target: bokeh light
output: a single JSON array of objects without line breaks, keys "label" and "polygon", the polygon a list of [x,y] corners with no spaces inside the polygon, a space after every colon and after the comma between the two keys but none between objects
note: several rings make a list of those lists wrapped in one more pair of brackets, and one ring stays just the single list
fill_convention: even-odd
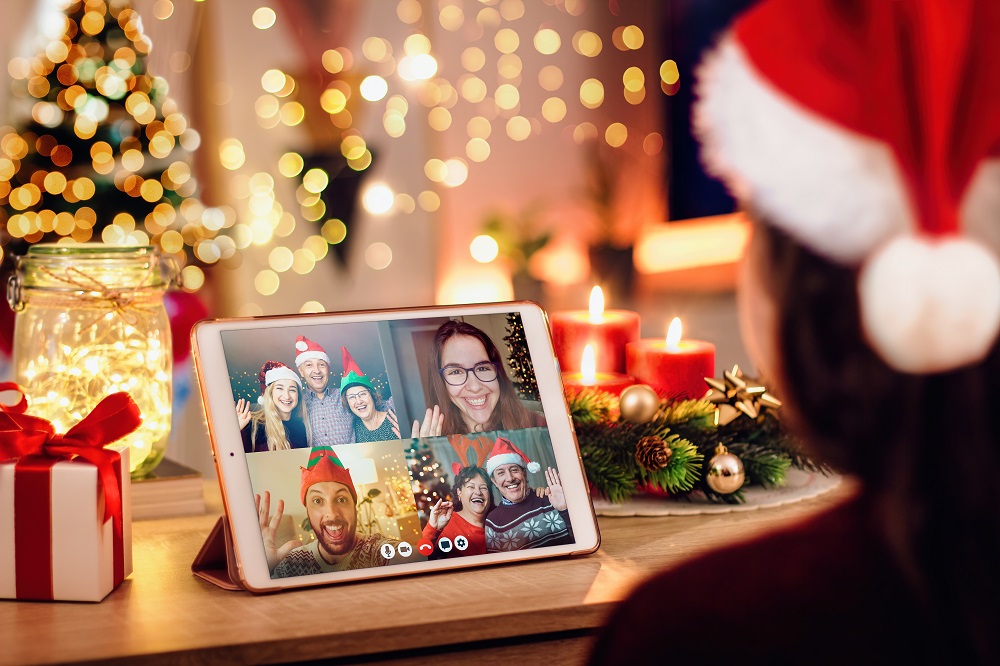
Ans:
[{"label": "bokeh light", "polygon": [[390,211],[393,207],[394,199],[394,195],[391,189],[386,184],[374,184],[366,188],[362,197],[362,202],[366,211],[375,215],[381,215]]},{"label": "bokeh light", "polygon": [[473,259],[481,263],[488,263],[494,261],[497,257],[499,253],[499,246],[496,240],[492,236],[486,235],[479,235],[473,239],[470,245],[470,253]]}]

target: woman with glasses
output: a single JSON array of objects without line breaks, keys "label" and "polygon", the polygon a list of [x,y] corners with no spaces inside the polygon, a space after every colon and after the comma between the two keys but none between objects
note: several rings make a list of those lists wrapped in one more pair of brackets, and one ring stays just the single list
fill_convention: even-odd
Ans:
[{"label": "woman with glasses", "polygon": [[430,362],[430,403],[434,406],[428,409],[423,422],[413,421],[412,437],[458,434],[545,426],[545,416],[527,409],[518,397],[516,389],[504,369],[499,351],[489,336],[475,326],[459,321],[448,321],[437,330]]},{"label": "woman with glasses", "polygon": [[377,409],[377,404],[383,402],[367,376],[363,374],[350,354],[343,347],[344,371],[340,388],[341,399],[353,416],[354,442],[376,442],[402,439],[395,412],[390,409],[382,410]]}]

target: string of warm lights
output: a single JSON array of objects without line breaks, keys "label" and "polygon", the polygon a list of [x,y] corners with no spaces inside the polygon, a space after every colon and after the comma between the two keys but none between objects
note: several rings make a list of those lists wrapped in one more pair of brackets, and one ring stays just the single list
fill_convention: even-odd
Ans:
[{"label": "string of warm lights", "polygon": [[[0,222],[17,248],[42,241],[83,242],[94,240],[121,245],[155,245],[181,262],[184,287],[193,292],[201,287],[205,278],[202,267],[233,256],[238,248],[232,239],[219,233],[235,223],[235,212],[229,208],[207,208],[196,199],[198,184],[187,162],[187,155],[200,147],[201,138],[170,98],[166,80],[146,72],[146,59],[151,47],[138,14],[126,0],[75,0],[67,3],[63,14],[44,22],[39,52],[31,58],[14,57],[8,65],[15,96],[27,106],[27,119],[24,128],[0,127]],[[165,15],[163,1],[157,3],[157,15]]]},{"label": "string of warm lights", "polygon": [[[414,124],[424,124],[435,132],[464,131],[467,137],[463,155],[431,155],[414,163],[423,172],[425,187],[413,192],[396,192],[390,183],[370,183],[360,196],[366,212],[378,216],[405,215],[420,209],[431,214],[441,207],[441,189],[463,186],[476,164],[488,161],[499,141],[522,143],[541,132],[543,123],[564,128],[578,145],[598,139],[614,149],[638,142],[637,151],[651,157],[662,151],[663,137],[656,131],[632,137],[626,122],[612,122],[601,128],[585,114],[605,106],[619,85],[621,98],[629,105],[639,105],[646,99],[650,80],[657,80],[664,94],[675,94],[679,83],[676,63],[667,59],[652,73],[632,64],[622,70],[620,83],[591,76],[581,81],[567,80],[565,61],[571,58],[599,58],[607,43],[622,53],[639,52],[646,40],[638,25],[617,25],[604,35],[584,28],[563,35],[549,23],[527,25],[523,0],[481,0],[471,14],[469,5],[445,0],[434,4],[436,10],[417,0],[400,0],[396,5],[396,17],[412,30],[399,44],[375,35],[362,39],[359,53],[336,43],[322,54],[322,67],[332,79],[319,94],[319,105],[338,134],[341,152],[350,168],[362,172],[371,164],[370,142],[384,139],[360,132],[361,119],[380,113],[385,138],[400,138]],[[303,155],[292,151],[280,157],[274,173],[302,181],[295,191],[301,219],[319,224],[319,239],[333,246],[343,241],[349,231],[342,220],[326,216],[322,195],[330,183],[329,175],[319,167],[304,171]],[[300,101],[305,89],[287,72],[272,68],[260,76],[261,94],[254,105],[258,123],[265,129],[299,125],[307,120],[307,105]],[[273,250],[255,280],[256,291],[265,296],[278,292],[282,274],[290,269],[288,257],[298,251],[285,247],[277,257]],[[439,27],[445,32],[438,39],[468,39],[459,63],[438,61],[431,33]],[[392,246],[375,240],[364,251],[365,264],[372,270],[386,269],[392,262]],[[469,252],[475,260],[488,264],[500,255],[496,239],[484,234],[473,239]],[[570,0],[546,0],[550,11],[578,17],[585,13],[585,2]],[[536,108],[528,108],[520,91],[534,77],[547,96]],[[268,7],[254,9],[251,20],[258,29],[267,30],[278,24],[278,15]],[[529,72],[520,54],[529,48],[553,61]],[[276,206],[273,177],[257,194]],[[262,225],[253,235],[253,245],[276,241]],[[236,171],[244,156],[235,153],[224,165]]]}]

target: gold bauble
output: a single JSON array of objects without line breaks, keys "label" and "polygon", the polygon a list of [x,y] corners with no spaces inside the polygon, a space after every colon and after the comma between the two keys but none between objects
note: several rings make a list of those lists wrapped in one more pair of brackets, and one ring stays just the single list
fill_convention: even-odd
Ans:
[{"label": "gold bauble", "polygon": [[643,424],[648,422],[654,417],[660,406],[660,399],[657,393],[651,386],[644,384],[637,384],[625,388],[621,393],[619,399],[619,408],[622,419],[637,424]]},{"label": "gold bauble", "polygon": [[708,486],[715,492],[723,495],[732,493],[738,490],[743,486],[745,479],[745,472],[742,462],[739,457],[728,452],[727,448],[720,444],[715,448],[716,454],[709,461],[705,479]]}]

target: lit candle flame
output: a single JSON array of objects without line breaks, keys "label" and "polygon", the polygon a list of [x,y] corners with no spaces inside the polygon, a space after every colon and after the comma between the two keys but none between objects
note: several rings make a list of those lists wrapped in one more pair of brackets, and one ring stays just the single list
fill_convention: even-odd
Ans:
[{"label": "lit candle flame", "polygon": [[679,317],[674,317],[670,324],[666,336],[665,342],[667,350],[674,351],[679,351],[679,345],[682,335],[682,325]]},{"label": "lit candle flame", "polygon": [[581,370],[582,382],[585,384],[594,384],[596,381],[596,362],[595,351],[593,345],[587,344],[584,349],[581,361]]},{"label": "lit candle flame", "polygon": [[600,286],[594,286],[590,294],[589,307],[589,318],[591,323],[599,323],[603,321],[603,314],[605,306],[603,291]]}]

